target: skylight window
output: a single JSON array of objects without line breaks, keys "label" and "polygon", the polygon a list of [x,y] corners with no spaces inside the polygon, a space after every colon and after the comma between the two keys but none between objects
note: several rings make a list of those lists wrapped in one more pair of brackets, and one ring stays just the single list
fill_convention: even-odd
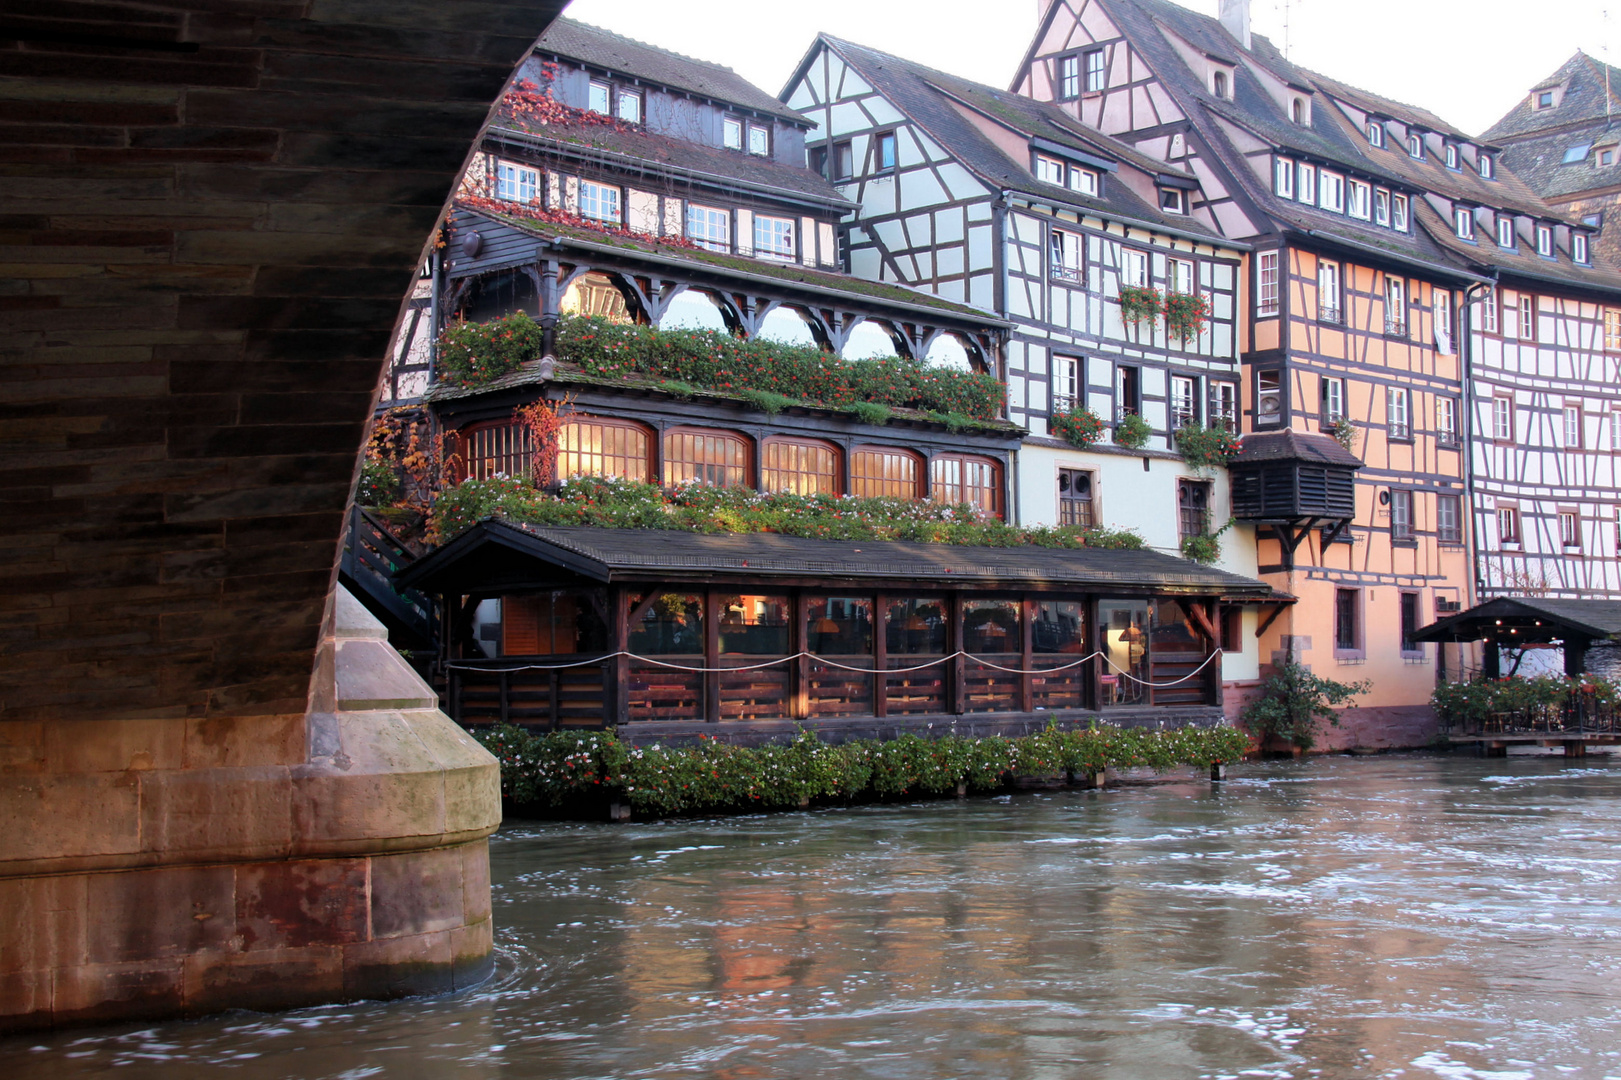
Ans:
[{"label": "skylight window", "polygon": [[1591,149],[1591,143],[1581,143],[1568,147],[1562,159],[1562,164],[1575,164],[1585,161]]}]

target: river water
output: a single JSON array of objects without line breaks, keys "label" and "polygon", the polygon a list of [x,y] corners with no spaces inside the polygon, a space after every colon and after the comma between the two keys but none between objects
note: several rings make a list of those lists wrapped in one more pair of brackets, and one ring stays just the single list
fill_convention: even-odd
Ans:
[{"label": "river water", "polygon": [[1621,761],[1410,756],[1244,765],[1225,786],[1188,779],[1119,788],[654,824],[506,826],[492,843],[499,968],[491,984],[462,996],[35,1036],[0,1042],[7,1080],[88,1076],[291,1078],[877,1078],[1440,1077],[1450,1080],[1621,1076]]}]

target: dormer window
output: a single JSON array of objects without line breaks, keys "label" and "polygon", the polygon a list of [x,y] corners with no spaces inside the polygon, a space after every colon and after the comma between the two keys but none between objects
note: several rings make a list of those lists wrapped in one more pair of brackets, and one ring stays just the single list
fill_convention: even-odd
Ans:
[{"label": "dormer window", "polygon": [[1347,212],[1351,217],[1363,220],[1369,220],[1371,211],[1370,186],[1366,183],[1354,179],[1349,182],[1347,190]]},{"label": "dormer window", "polygon": [[1385,189],[1375,189],[1374,196],[1374,222],[1380,226],[1389,227],[1391,223],[1391,193]]},{"label": "dormer window", "polygon": [[771,131],[769,127],[762,124],[748,123],[748,151],[751,155],[760,156],[770,156],[771,150]]},{"label": "dormer window", "polygon": [[1366,129],[1369,144],[1377,148],[1383,148],[1385,144],[1385,133],[1383,124],[1375,120],[1369,120]]},{"label": "dormer window", "polygon": [[1537,93],[1535,99],[1535,108],[1539,109],[1545,109],[1552,108],[1555,103],[1555,93],[1551,90],[1545,90]]},{"label": "dormer window", "polygon": [[1318,182],[1319,208],[1337,213],[1343,212],[1344,204],[1345,178],[1341,175],[1320,170]]},{"label": "dormer window", "polygon": [[1070,166],[1068,174],[1068,185],[1071,190],[1090,196],[1098,196],[1100,175],[1095,171],[1074,166]]},{"label": "dormer window", "polygon": [[1316,170],[1314,166],[1306,163],[1299,163],[1297,170],[1297,183],[1296,187],[1298,200],[1303,203],[1312,204],[1316,203]]},{"label": "dormer window", "polygon": [[1065,179],[1065,165],[1062,161],[1037,154],[1035,164],[1035,176],[1041,182],[1063,187]]},{"label": "dormer window", "polygon": [[723,146],[729,149],[739,150],[743,149],[743,124],[741,120],[731,117],[725,117],[722,121]]},{"label": "dormer window", "polygon": [[1282,158],[1275,158],[1275,194],[1283,198],[1293,198],[1295,169],[1294,163],[1288,159]]},{"label": "dormer window", "polygon": [[611,115],[611,99],[612,89],[610,84],[593,80],[589,83],[588,102],[589,111],[606,116]]},{"label": "dormer window", "polygon": [[1296,96],[1291,102],[1291,121],[1297,125],[1305,125],[1307,122],[1307,110],[1305,100]]},{"label": "dormer window", "polygon": [[1571,246],[1572,260],[1577,263],[1586,265],[1589,261],[1588,238],[1585,233],[1576,233],[1572,235]]},{"label": "dormer window", "polygon": [[1166,212],[1178,214],[1186,214],[1186,193],[1179,188],[1159,188],[1160,209]]},{"label": "dormer window", "polygon": [[1475,237],[1474,218],[1472,210],[1461,206],[1454,209],[1455,228],[1458,238],[1469,241],[1473,241]]},{"label": "dormer window", "polygon": [[643,115],[643,99],[641,94],[637,92],[621,90],[618,96],[616,114],[620,120],[633,124],[641,124]]},{"label": "dormer window", "polygon": [[1408,151],[1411,157],[1415,159],[1422,159],[1424,155],[1423,140],[1421,134],[1413,133],[1408,136]]},{"label": "dormer window", "polygon": [[1227,72],[1223,70],[1215,70],[1212,75],[1212,92],[1217,98],[1227,99],[1231,98],[1230,85],[1230,80]]},{"label": "dormer window", "polygon": [[1484,179],[1493,179],[1495,174],[1494,161],[1490,155],[1482,153],[1478,159],[1478,173]]},{"label": "dormer window", "polygon": [[1516,245],[1515,232],[1513,218],[1506,214],[1499,214],[1497,218],[1497,242],[1500,247],[1506,249],[1514,249]]},{"label": "dormer window", "polygon": [[1396,231],[1406,233],[1409,227],[1409,201],[1408,196],[1401,194],[1393,195],[1392,216],[1392,226]]},{"label": "dormer window", "polygon": [[536,169],[501,160],[497,167],[497,198],[503,201],[517,202],[526,204],[537,201],[539,191],[539,173]]},{"label": "dormer window", "polygon": [[1458,170],[1460,166],[1459,150],[1457,145],[1448,143],[1445,148],[1445,152],[1446,168],[1454,170]]},{"label": "dormer window", "polygon": [[1610,167],[1615,163],[1616,157],[1616,150],[1613,148],[1607,148],[1599,151],[1595,158],[1595,167]]},{"label": "dormer window", "polygon": [[1537,225],[1536,230],[1536,239],[1538,256],[1551,259],[1555,257],[1553,229],[1545,225]]}]

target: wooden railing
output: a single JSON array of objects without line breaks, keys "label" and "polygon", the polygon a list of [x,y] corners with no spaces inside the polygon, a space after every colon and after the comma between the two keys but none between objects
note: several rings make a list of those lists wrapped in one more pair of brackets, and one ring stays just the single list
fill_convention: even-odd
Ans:
[{"label": "wooden railing", "polygon": [[1454,717],[1442,712],[1439,718],[1440,733],[1448,735],[1473,736],[1500,734],[1600,734],[1621,735],[1621,705],[1597,700],[1590,694],[1572,692],[1562,703],[1533,705],[1520,710],[1492,713],[1485,717]]},{"label": "wooden railing", "polygon": [[459,661],[448,669],[446,711],[461,725],[512,723],[532,728],[600,728],[606,726],[613,661],[605,660],[583,666],[541,671],[527,665],[548,666],[578,661],[577,655],[493,661]]},{"label": "wooden railing", "polygon": [[401,589],[395,585],[394,577],[418,558],[406,545],[392,534],[384,523],[357,505],[351,510],[340,567],[340,578],[346,586],[360,594],[355,597],[388,625],[392,642],[397,646],[431,647],[437,641],[437,618],[435,605],[427,595],[414,589]]}]

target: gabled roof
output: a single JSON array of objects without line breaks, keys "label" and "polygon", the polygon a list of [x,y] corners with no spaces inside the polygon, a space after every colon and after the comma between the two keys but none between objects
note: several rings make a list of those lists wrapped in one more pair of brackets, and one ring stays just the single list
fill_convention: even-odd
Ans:
[{"label": "gabled roof", "polygon": [[467,591],[486,565],[495,569],[492,584],[517,584],[527,561],[535,584],[561,575],[598,582],[708,582],[728,579],[844,582],[913,581],[945,586],[1018,589],[1028,587],[1145,590],[1170,594],[1268,597],[1273,591],[1266,583],[1150,550],[1063,549],[1030,547],[991,547],[887,541],[834,541],[762,533],[719,535],[664,530],[540,527],[489,517],[403,571],[400,584],[429,591]]},{"label": "gabled roof", "polygon": [[[1593,123],[1602,124],[1611,117],[1621,117],[1621,70],[1578,51],[1556,72],[1533,88],[1502,118],[1483,134],[1484,139],[1505,143],[1558,128]],[[1531,98],[1537,91],[1556,87],[1565,84],[1565,90],[1557,105],[1549,109],[1536,109]],[[1609,109],[1606,108],[1606,77],[1608,73]]]},{"label": "gabled roof", "polygon": [[1533,597],[1498,597],[1420,629],[1414,636],[1419,641],[1467,641],[1500,639],[1505,643],[1575,639],[1600,640],[1621,640],[1621,600],[1553,599]]},{"label": "gabled roof", "polygon": [[534,46],[535,53],[563,57],[623,76],[774,116],[808,128],[812,122],[725,66],[685,56],[567,18],[558,18]]},{"label": "gabled roof", "polygon": [[[1608,124],[1603,119],[1516,138],[1508,143],[1502,155],[1504,161],[1542,198],[1553,200],[1568,198],[1582,193],[1621,185],[1621,152],[1608,168],[1598,165],[1594,151],[1599,146],[1616,147],[1621,138],[1621,107]],[[1571,162],[1565,160],[1568,153],[1575,147],[1586,148],[1580,160]]]},{"label": "gabled roof", "polygon": [[982,181],[994,188],[1018,192],[1042,200],[1081,208],[1094,213],[1220,242],[1219,236],[1191,217],[1165,214],[1117,180],[1104,180],[1099,198],[1040,181],[1031,173],[1029,158],[1015,159],[962,113],[965,107],[1020,136],[1045,140],[1085,154],[1100,157],[1147,174],[1185,183],[1193,178],[1186,172],[1149,157],[1119,141],[1085,127],[1057,107],[944,72],[822,33],[816,43],[831,49]]}]

